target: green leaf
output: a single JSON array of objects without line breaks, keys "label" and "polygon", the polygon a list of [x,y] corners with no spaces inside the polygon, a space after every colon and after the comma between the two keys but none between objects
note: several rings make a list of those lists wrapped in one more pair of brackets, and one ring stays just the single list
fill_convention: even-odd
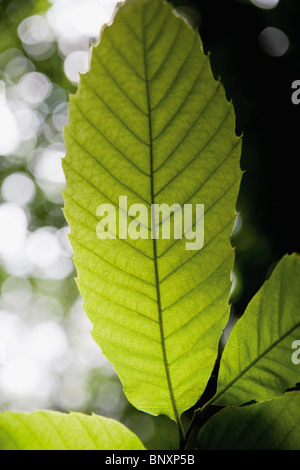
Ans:
[{"label": "green leaf", "polygon": [[[71,228],[70,240],[74,251],[74,260],[78,275],[78,285],[84,300],[84,308],[93,325],[93,336],[119,375],[127,397],[135,407],[153,414],[166,414],[179,423],[180,414],[195,403],[206,386],[216,358],[218,341],[229,315],[228,300],[231,284],[230,277],[234,256],[230,240],[241,173],[239,164],[241,141],[235,134],[235,118],[232,105],[227,101],[221,84],[213,78],[208,57],[202,52],[199,35],[175,14],[171,6],[158,0],[136,0],[125,4],[117,13],[112,26],[105,28],[99,45],[93,49],[90,71],[81,79],[78,93],[70,99],[69,124],[65,132],[67,153],[63,163],[67,184],[64,194],[66,218]],[[100,219],[96,215],[99,204],[112,204],[119,219],[119,196],[127,196],[128,209],[132,204],[143,204],[150,215],[152,204],[190,204],[204,204],[204,248],[193,251],[186,249],[187,239],[162,238],[152,239],[148,224],[148,239],[124,239],[111,228],[108,236],[116,235],[116,239],[100,240],[95,232]],[[147,216],[142,223],[147,233]],[[158,226],[157,216],[153,225]]]},{"label": "green leaf", "polygon": [[145,448],[137,436],[123,425],[116,421],[93,414],[92,416],[74,412],[68,414],[46,411],[37,411],[32,413],[6,412],[0,414],[0,450],[144,450]]},{"label": "green leaf", "polygon": [[228,407],[220,411],[211,418],[203,427],[198,436],[199,450],[300,450],[300,391],[286,393],[281,397],[267,402],[241,407]]},{"label": "green leaf", "polygon": [[294,386],[299,379],[299,365],[292,360],[294,340],[300,340],[300,294],[299,290],[300,268],[300,257],[296,254],[284,256],[278,264],[270,277],[249,304],[243,316],[237,323],[231,333],[221,361],[218,383],[218,390],[214,402],[219,405],[239,405],[253,400],[258,401],[268,400],[283,394],[285,390]]}]

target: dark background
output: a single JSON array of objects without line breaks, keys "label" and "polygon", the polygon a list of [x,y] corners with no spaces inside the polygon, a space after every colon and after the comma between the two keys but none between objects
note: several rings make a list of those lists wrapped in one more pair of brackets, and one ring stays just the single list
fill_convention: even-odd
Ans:
[{"label": "dark background", "polygon": [[[241,315],[246,305],[269,274],[273,266],[285,253],[300,252],[299,223],[299,193],[298,172],[300,125],[300,105],[294,105],[291,100],[292,90],[291,85],[294,80],[300,80],[300,2],[296,0],[281,0],[273,10],[264,10],[247,1],[243,2],[235,0],[201,0],[197,1],[177,0],[173,4],[178,7],[191,7],[185,10],[197,21],[205,53],[210,52],[212,70],[216,78],[220,77],[226,91],[227,98],[233,101],[236,115],[236,133],[244,135],[241,162],[241,167],[244,172],[237,207],[244,222],[244,228],[231,240],[236,247],[236,268],[241,277],[243,289],[232,299],[236,316]],[[274,58],[263,51],[258,40],[260,33],[268,26],[275,27],[283,31],[289,38],[289,48],[283,56]]]},{"label": "dark background", "polygon": [[[261,9],[249,1],[227,0],[201,0],[197,1],[177,0],[173,4],[180,10],[184,11],[198,27],[203,44],[204,52],[210,54],[212,70],[216,79],[220,78],[224,86],[228,100],[232,100],[236,115],[236,134],[243,134],[243,143],[240,168],[244,171],[237,203],[237,209],[243,221],[241,230],[231,238],[236,254],[234,271],[238,279],[238,287],[232,294],[231,320],[234,321],[242,315],[248,303],[271,273],[277,262],[287,253],[300,252],[299,221],[299,178],[298,171],[300,128],[300,105],[294,105],[291,100],[293,81],[300,79],[300,2],[296,0],[281,0],[275,8],[269,10]],[[269,55],[262,49],[259,39],[260,34],[267,27],[275,27],[284,32],[289,39],[289,47],[284,55],[277,57]],[[205,394],[187,414],[201,406],[214,394],[220,354]],[[220,353],[224,343],[220,342]]]}]

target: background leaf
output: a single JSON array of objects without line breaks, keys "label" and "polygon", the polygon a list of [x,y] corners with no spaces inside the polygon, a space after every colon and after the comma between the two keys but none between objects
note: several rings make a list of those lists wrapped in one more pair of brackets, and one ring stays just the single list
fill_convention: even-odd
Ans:
[{"label": "background leaf", "polygon": [[[74,251],[74,260],[78,273],[78,285],[84,300],[84,308],[93,324],[93,336],[108,359],[112,362],[124,385],[124,392],[135,407],[153,414],[166,414],[178,422],[180,414],[195,403],[207,383],[216,358],[218,341],[229,314],[228,299],[234,254],[229,240],[235,217],[235,205],[241,176],[239,161],[241,140],[235,136],[235,120],[232,106],[226,100],[223,88],[212,76],[208,57],[202,53],[198,33],[172,12],[170,5],[157,1],[141,0],[128,3],[117,12],[113,25],[105,29],[99,46],[93,50],[91,69],[81,80],[78,93],[70,99],[70,121],[65,133],[67,154],[63,162],[67,183],[64,193],[66,218],[71,228],[70,238]],[[190,251],[185,249],[186,240],[122,240],[99,240],[96,235],[97,207],[104,202],[117,207],[120,195],[128,196],[128,204],[143,203],[149,210],[152,203],[205,204],[205,242],[202,250]]]},{"label": "background leaf", "polygon": [[300,406],[300,392],[289,392],[281,397],[267,402],[241,407],[227,407],[216,414],[209,421],[201,430],[198,436],[199,450],[299,450],[300,436],[300,418],[299,414]]},{"label": "background leaf", "polygon": [[68,414],[46,411],[37,411],[33,413],[28,413],[6,412],[0,415],[0,449],[3,450],[142,450],[145,448],[138,437],[123,425],[116,421],[96,415],[85,415],[81,413],[72,413]]},{"label": "background leaf", "polygon": [[249,304],[242,318],[238,321],[230,335],[222,357],[218,382],[218,388],[216,404],[221,405],[239,405],[252,400],[259,401],[269,400],[284,393],[286,389],[294,386],[299,379],[299,365],[292,363],[292,343],[300,338],[300,321],[299,317],[300,303],[299,283],[300,275],[300,256],[295,254],[290,256],[286,255],[278,264],[269,279]]}]

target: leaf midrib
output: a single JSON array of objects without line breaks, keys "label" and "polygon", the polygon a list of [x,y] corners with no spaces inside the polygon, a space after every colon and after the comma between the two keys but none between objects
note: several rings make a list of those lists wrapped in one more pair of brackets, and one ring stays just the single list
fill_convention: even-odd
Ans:
[{"label": "leaf midrib", "polygon": [[[160,289],[160,284],[158,266],[157,246],[156,239],[152,238],[153,246],[153,257],[155,276],[156,290],[158,314],[163,360],[165,369],[169,392],[175,418],[181,438],[183,434],[179,413],[177,408],[172,384],[167,356],[164,331],[162,312]],[[152,118],[152,112],[150,100],[149,81],[147,57],[146,44],[146,36],[145,38],[146,31],[145,10],[142,5],[142,26],[143,30],[142,39],[144,70],[147,106],[148,112],[149,138],[150,175],[151,208],[153,208],[153,204],[155,204],[154,181],[153,141]],[[154,225],[156,226],[155,215],[153,212],[151,215]]]}]

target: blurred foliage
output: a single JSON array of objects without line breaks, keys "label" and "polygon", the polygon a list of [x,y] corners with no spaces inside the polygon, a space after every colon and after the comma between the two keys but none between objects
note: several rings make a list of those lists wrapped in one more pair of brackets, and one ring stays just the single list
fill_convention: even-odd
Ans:
[{"label": "blurred foliage", "polygon": [[[89,343],[89,324],[85,319],[75,279],[76,271],[68,269],[66,275],[55,276],[42,269],[22,271],[20,263],[10,265],[10,258],[2,254],[0,249],[0,340],[8,325],[13,324],[7,333],[12,336],[15,330],[23,342],[19,347],[19,357],[8,351],[7,365],[8,372],[0,368],[0,409],[29,410],[43,407],[60,411],[79,411],[87,413],[95,413],[114,418],[124,423],[141,437],[149,449],[171,448],[177,444],[177,434],[175,423],[164,417],[156,418],[136,410],[126,399],[120,381],[110,365],[101,358],[101,352],[95,344],[94,350]],[[28,235],[37,233],[41,229],[62,238],[66,224],[62,210],[62,199],[58,190],[37,175],[37,168],[45,150],[54,150],[53,158],[64,157],[62,128],[66,121],[66,113],[69,94],[76,92],[77,84],[69,81],[64,71],[64,54],[60,51],[57,37],[53,36],[51,47],[45,58],[23,43],[20,37],[19,28],[23,21],[36,15],[44,17],[51,4],[46,0],[0,0],[0,83],[4,84],[4,99],[14,114],[25,106],[28,127],[38,118],[38,122],[32,142],[23,135],[18,147],[7,155],[0,155],[0,210],[7,202],[3,194],[4,185],[10,175],[22,174],[27,176],[34,185],[34,198],[27,203],[19,205],[28,218]],[[43,382],[43,372],[48,383],[45,393],[25,389],[30,380],[31,368],[21,371],[22,363],[26,358],[27,337],[35,338],[34,331],[46,323],[58,325],[67,337],[68,350],[56,361],[48,361],[39,380]],[[22,97],[19,90],[23,78],[32,71],[47,77],[51,84],[51,93],[40,102],[32,104]],[[22,383],[25,392],[20,394],[5,388],[5,380]],[[56,262],[57,268],[66,261],[65,240],[62,241],[62,253]],[[20,366],[10,372],[10,367],[20,360]],[[14,377],[4,378],[12,372]],[[91,42],[98,38],[87,38]],[[38,380],[37,386],[43,388]],[[49,165],[49,171],[54,171]]]},{"label": "blurred foliage", "polygon": [[0,4],[1,22],[0,28],[1,36],[0,53],[12,47],[21,47],[21,42],[16,33],[17,27],[23,19],[31,15],[43,12],[49,8],[50,4],[47,0],[39,0],[35,1],[31,0],[1,0]]},{"label": "blurred foliage", "polygon": [[37,70],[44,73],[54,82],[67,89],[74,90],[74,88],[66,78],[63,69],[63,63],[56,47],[51,56],[44,60],[39,59],[35,59],[31,56],[29,56],[17,33],[18,25],[26,18],[35,15],[45,13],[51,5],[48,0],[1,0],[0,7],[0,38],[0,54],[6,51],[8,53],[3,55],[0,64],[0,70],[2,71],[8,58],[17,53],[16,49],[22,52],[35,66]]}]

